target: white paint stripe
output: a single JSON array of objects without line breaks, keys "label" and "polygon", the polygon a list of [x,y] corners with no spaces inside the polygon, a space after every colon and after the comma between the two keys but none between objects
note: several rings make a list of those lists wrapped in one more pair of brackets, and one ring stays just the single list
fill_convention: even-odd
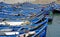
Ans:
[{"label": "white paint stripe", "polygon": [[19,32],[3,32],[7,35],[12,35],[19,34]]}]

